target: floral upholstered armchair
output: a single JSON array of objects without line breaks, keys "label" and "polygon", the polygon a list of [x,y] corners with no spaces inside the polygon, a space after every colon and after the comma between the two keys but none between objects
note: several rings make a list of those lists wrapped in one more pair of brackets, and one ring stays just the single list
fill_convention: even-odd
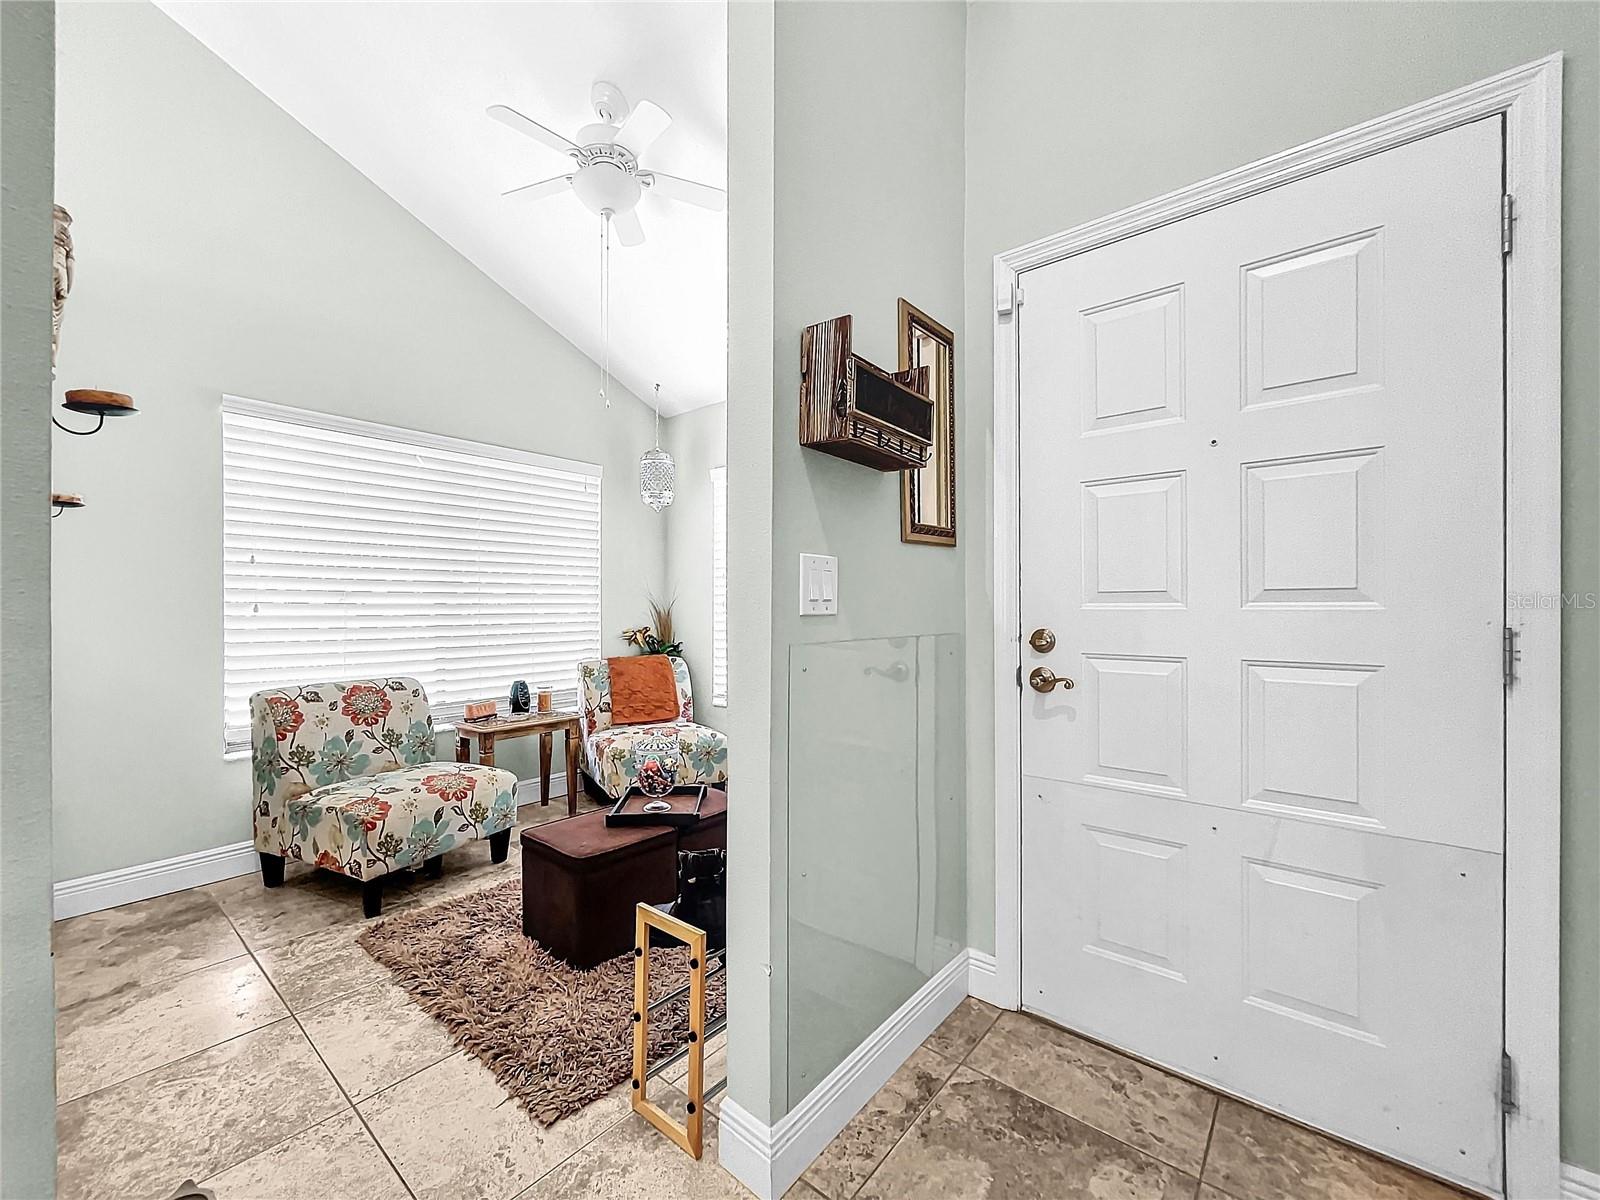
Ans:
[{"label": "floral upholstered armchair", "polygon": [[609,671],[606,659],[587,660],[579,664],[585,775],[612,799],[620,799],[638,780],[635,751],[648,746],[652,758],[672,764],[675,784],[725,784],[727,780],[727,736],[693,721],[693,697],[687,664],[679,657],[670,658],[678,691],[679,711],[677,719],[666,723],[613,726]]},{"label": "floral upholstered armchair", "polygon": [[263,690],[250,697],[254,838],[267,888],[282,884],[286,859],[294,859],[362,880],[364,909],[369,918],[381,912],[383,875],[424,866],[437,873],[443,852],[477,838],[488,838],[494,862],[505,861],[516,816],[515,776],[509,771],[479,765],[434,761],[434,732],[426,693],[415,679],[391,677]]}]

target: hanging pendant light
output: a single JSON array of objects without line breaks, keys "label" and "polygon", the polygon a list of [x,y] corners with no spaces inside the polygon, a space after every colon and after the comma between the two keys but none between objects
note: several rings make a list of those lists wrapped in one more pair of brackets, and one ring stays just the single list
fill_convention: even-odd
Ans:
[{"label": "hanging pendant light", "polygon": [[671,455],[660,447],[659,430],[660,415],[659,406],[660,383],[655,384],[655,446],[640,457],[640,488],[642,501],[658,513],[674,502],[675,465]]}]

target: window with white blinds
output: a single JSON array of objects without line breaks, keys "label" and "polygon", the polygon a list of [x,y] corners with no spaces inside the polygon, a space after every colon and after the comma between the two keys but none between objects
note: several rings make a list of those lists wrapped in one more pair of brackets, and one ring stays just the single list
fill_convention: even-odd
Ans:
[{"label": "window with white blinds", "polygon": [[728,700],[727,570],[727,540],[726,467],[715,467],[711,471],[713,528],[712,535],[713,687],[712,704],[726,707]]},{"label": "window with white blinds", "polygon": [[415,676],[427,690],[436,724],[458,720],[467,701],[504,697],[513,679],[554,687],[559,705],[576,705],[576,663],[598,655],[600,640],[600,466],[229,397],[223,403],[224,651],[223,703],[226,749],[249,748],[248,696],[265,687],[366,677]]}]

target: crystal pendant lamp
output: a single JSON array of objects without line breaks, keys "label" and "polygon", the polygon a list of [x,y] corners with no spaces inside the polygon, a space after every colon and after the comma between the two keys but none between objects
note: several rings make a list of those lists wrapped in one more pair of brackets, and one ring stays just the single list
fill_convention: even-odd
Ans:
[{"label": "crystal pendant lamp", "polygon": [[643,502],[658,513],[674,501],[675,465],[671,455],[659,446],[659,396],[660,386],[658,382],[655,386],[655,446],[640,457],[640,489]]}]

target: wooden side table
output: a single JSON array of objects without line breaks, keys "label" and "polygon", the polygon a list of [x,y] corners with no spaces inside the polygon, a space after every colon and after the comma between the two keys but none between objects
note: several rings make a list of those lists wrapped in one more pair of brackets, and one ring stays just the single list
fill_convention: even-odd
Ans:
[{"label": "wooden side table", "polygon": [[576,815],[578,795],[578,764],[581,753],[581,722],[578,714],[564,712],[530,713],[457,721],[457,762],[471,762],[471,741],[477,741],[477,760],[484,765],[493,766],[496,740],[537,734],[540,740],[540,782],[541,804],[549,805],[553,734],[564,731],[568,816]]}]

